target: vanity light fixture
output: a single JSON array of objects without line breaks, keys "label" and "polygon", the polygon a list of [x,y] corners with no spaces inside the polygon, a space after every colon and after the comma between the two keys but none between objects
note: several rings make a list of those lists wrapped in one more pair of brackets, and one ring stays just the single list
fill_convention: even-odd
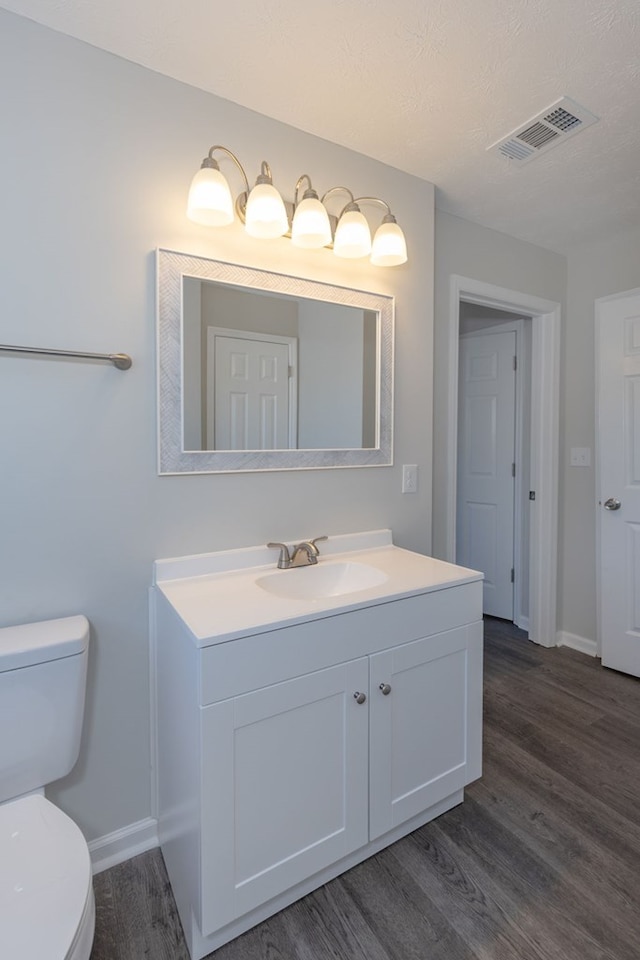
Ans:
[{"label": "vanity light fixture", "polygon": [[[296,183],[293,204],[286,204],[274,186],[269,164],[263,160],[255,186],[251,190],[245,171],[237,157],[223,145],[213,145],[192,181],[187,204],[187,216],[195,222],[208,226],[225,226],[234,221],[234,203],[229,185],[213,153],[220,151],[231,159],[240,171],[244,188],[235,200],[235,211],[250,235],[262,239],[289,236],[295,246],[308,249],[332,247],[335,255],[344,258],[361,258],[369,256],[375,266],[393,266],[407,262],[406,239],[387,202],[375,197],[355,197],[347,187],[331,187],[320,200],[308,174],[303,174]],[[368,221],[360,209],[363,204],[381,206],[386,212],[372,239]],[[336,215],[330,215],[325,202],[336,193],[346,193],[350,199]],[[307,186],[300,199],[300,192],[305,182]]]}]

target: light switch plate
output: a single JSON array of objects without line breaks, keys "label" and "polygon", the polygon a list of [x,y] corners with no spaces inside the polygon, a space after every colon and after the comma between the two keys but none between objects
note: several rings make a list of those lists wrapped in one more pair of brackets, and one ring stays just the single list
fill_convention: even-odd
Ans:
[{"label": "light switch plate", "polygon": [[591,448],[571,448],[570,457],[570,465],[578,467],[589,467],[591,464]]}]

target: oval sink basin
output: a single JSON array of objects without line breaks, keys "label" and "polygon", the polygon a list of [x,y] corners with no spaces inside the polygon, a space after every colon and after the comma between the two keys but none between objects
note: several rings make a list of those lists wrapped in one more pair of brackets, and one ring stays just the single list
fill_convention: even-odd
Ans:
[{"label": "oval sink basin", "polygon": [[380,585],[388,579],[387,575],[379,569],[363,563],[350,561],[322,562],[318,564],[287,570],[276,570],[257,579],[256,584],[262,589],[279,597],[291,599],[304,599],[311,600],[339,596],[364,590]]}]

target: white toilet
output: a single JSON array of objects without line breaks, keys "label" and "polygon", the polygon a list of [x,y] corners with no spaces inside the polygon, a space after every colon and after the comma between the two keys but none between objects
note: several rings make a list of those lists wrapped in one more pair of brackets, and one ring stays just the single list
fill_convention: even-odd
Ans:
[{"label": "white toilet", "polygon": [[84,836],[72,820],[44,797],[44,786],[66,775],[74,766],[78,756],[84,705],[89,634],[89,623],[83,615],[0,629],[0,959],[14,960],[89,960],[94,935],[95,913],[90,855]]}]

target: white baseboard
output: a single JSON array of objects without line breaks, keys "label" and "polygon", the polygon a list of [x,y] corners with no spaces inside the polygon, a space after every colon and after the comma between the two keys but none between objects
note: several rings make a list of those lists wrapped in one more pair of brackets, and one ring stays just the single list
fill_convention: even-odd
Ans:
[{"label": "white baseboard", "polygon": [[516,626],[520,629],[528,633],[529,633],[529,618],[524,616],[519,616],[517,620],[514,621]]},{"label": "white baseboard", "polygon": [[557,646],[566,646],[593,657],[598,656],[597,641],[564,631],[558,631],[556,635],[556,642]]},{"label": "white baseboard", "polygon": [[157,819],[146,818],[88,843],[92,864],[93,874],[97,874],[130,858],[153,848],[159,845],[157,825]]}]

